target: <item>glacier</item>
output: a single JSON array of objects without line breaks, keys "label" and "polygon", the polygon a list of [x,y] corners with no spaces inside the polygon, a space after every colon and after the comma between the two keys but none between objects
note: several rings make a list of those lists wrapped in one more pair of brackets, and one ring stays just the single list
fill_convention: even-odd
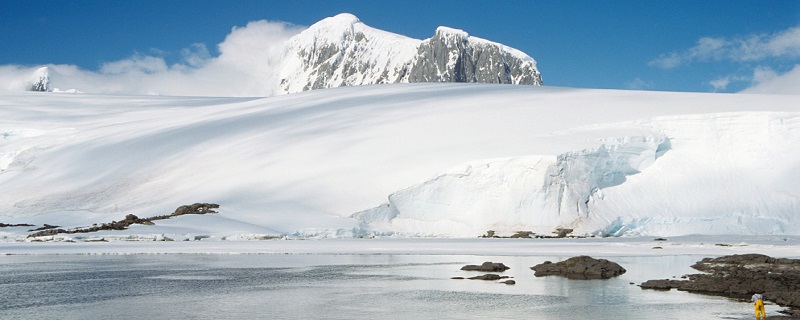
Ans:
[{"label": "glacier", "polygon": [[[266,237],[360,237],[377,235],[457,237],[475,237],[491,229],[501,234],[527,230],[548,234],[557,228],[573,228],[576,234],[605,236],[750,235],[800,235],[800,149],[800,113],[795,96],[740,94],[680,93],[479,84],[423,83],[333,88],[266,98],[228,98],[100,95],[27,92],[0,92],[0,223],[56,224],[68,229],[117,220],[130,213],[142,217],[166,214],[186,203],[219,202],[219,214],[164,220],[152,226],[135,225],[129,229],[87,236],[132,239],[258,239]],[[21,241],[27,236],[26,228],[0,228],[0,240]]]},{"label": "glacier", "polygon": [[[631,135],[609,140],[600,138],[596,147],[546,156],[534,156],[487,160],[455,168],[423,183],[392,193],[385,204],[352,215],[376,228],[414,234],[446,235],[456,232],[461,236],[475,235],[489,229],[507,235],[522,230],[531,230],[541,234],[549,234],[557,228],[570,228],[583,235],[615,236],[628,235],[751,234],[796,234],[799,229],[794,225],[800,208],[798,200],[800,166],[795,160],[788,160],[782,147],[800,142],[800,119],[797,114],[767,113],[720,114],[659,117],[650,120],[608,126],[639,127],[654,134],[638,136]],[[750,141],[747,146],[738,145],[742,141]]]}]

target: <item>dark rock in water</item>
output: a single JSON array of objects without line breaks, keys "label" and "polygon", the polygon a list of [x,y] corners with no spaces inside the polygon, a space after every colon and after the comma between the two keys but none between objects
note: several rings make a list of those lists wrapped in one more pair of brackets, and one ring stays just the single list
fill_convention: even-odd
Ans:
[{"label": "dark rock in water", "polygon": [[647,280],[639,286],[643,289],[662,290],[670,290],[675,287],[672,282],[678,280],[662,279],[656,280]]},{"label": "dark rock in water", "polygon": [[463,277],[452,277],[449,279],[462,280],[466,278]]},{"label": "dark rock in water", "polygon": [[513,280],[505,280],[507,281],[502,281],[501,283],[509,285],[514,285],[516,282]]},{"label": "dark rock in water", "polygon": [[654,241],[667,241],[667,239],[665,238],[655,238]]},{"label": "dark rock in water", "polygon": [[495,274],[483,274],[485,275],[471,277],[467,279],[476,280],[487,280],[491,281],[509,278],[508,276],[502,276]]},{"label": "dark rock in water", "polygon": [[706,273],[686,275],[686,280],[663,279],[659,280],[648,280],[639,286],[644,289],[669,290],[673,288],[680,290],[703,294],[720,295],[748,299],[754,292],[763,293],[765,300],[772,301],[780,305],[796,308],[800,307],[800,259],[778,259],[760,254],[745,254],[743,255],[734,255],[715,258],[706,258],[694,264],[692,268]]},{"label": "dark rock in water", "polygon": [[461,270],[468,271],[493,272],[502,272],[506,270],[511,269],[502,263],[485,262],[480,265],[467,265],[461,268]]},{"label": "dark rock in water", "polygon": [[627,271],[618,264],[605,259],[597,259],[587,256],[578,256],[556,263],[548,261],[530,268],[535,271],[534,275],[538,277],[552,275],[564,276],[570,279],[606,279],[623,274]]}]

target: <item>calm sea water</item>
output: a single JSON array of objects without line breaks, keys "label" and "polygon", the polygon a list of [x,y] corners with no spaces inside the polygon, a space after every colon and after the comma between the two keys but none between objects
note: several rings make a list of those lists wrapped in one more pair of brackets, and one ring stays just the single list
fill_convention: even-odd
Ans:
[{"label": "calm sea water", "polygon": [[[666,292],[642,290],[636,285],[647,279],[666,278],[693,272],[687,267],[703,257],[694,256],[642,257],[622,257],[610,258],[629,270],[625,275],[610,280],[570,280],[557,277],[535,278],[529,267],[547,260],[558,261],[568,257],[508,257],[425,255],[218,255],[169,254],[165,255],[27,256],[0,256],[0,319],[295,319],[673,319],[749,319],[753,317],[750,304],[719,297],[708,297],[675,291]],[[504,273],[516,281],[517,285],[507,285],[489,281],[449,279],[455,276],[470,276],[480,274],[458,270],[465,264],[479,264],[484,261],[502,262],[513,268]],[[779,307],[768,305],[768,311],[773,314]]]}]

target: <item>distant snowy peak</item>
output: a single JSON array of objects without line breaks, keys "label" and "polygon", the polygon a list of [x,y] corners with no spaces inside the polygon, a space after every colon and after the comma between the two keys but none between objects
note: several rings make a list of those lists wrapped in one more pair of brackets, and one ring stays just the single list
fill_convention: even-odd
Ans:
[{"label": "distant snowy peak", "polygon": [[339,14],[316,23],[289,41],[280,68],[280,92],[287,93],[334,87],[373,84],[421,82],[469,82],[541,85],[542,81],[534,59],[518,50],[496,43],[470,36],[464,31],[439,26],[432,38],[421,40],[414,39],[369,27],[352,14]]},{"label": "distant snowy peak", "polygon": [[47,92],[52,91],[51,85],[50,74],[50,67],[41,67],[34,71],[28,86],[26,90],[30,91]]},{"label": "distant snowy peak", "polygon": [[334,17],[324,19],[291,39],[287,46],[280,70],[280,92],[289,93],[333,87],[369,84],[396,83],[400,81],[405,72],[406,65],[413,58],[419,41],[369,27],[359,21],[355,16],[348,14],[341,14]]}]

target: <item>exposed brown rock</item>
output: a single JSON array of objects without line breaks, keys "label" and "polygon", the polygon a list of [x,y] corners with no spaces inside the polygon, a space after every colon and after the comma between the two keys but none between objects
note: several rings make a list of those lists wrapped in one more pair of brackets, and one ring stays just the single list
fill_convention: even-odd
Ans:
[{"label": "exposed brown rock", "polygon": [[537,277],[552,275],[564,276],[570,279],[606,279],[623,274],[627,271],[618,264],[605,259],[597,259],[587,256],[577,256],[557,263],[553,263],[549,261],[545,261],[544,263],[531,267]]},{"label": "exposed brown rock", "polygon": [[715,258],[705,258],[691,267],[704,273],[686,275],[684,280],[667,279],[649,280],[639,286],[644,289],[669,290],[673,288],[680,290],[703,294],[722,295],[737,298],[747,298],[754,293],[763,293],[766,300],[771,301],[783,306],[800,308],[800,259],[779,259],[760,254],[743,254],[726,256]]}]

